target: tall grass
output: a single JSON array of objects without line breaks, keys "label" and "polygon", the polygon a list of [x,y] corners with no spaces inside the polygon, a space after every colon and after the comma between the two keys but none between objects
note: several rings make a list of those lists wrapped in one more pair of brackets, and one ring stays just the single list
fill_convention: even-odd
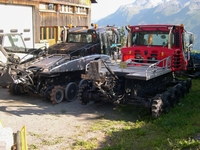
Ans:
[{"label": "tall grass", "polygon": [[[200,79],[193,79],[192,83],[192,87],[190,91],[181,101],[178,105],[171,109],[168,114],[164,114],[156,120],[149,117],[143,117],[136,121],[136,123],[130,125],[128,129],[123,127],[121,130],[114,132],[110,135],[110,142],[102,149],[107,150],[123,150],[154,149],[200,149],[200,141],[197,140],[197,136],[200,131]],[[200,139],[200,135],[198,138]]]}]

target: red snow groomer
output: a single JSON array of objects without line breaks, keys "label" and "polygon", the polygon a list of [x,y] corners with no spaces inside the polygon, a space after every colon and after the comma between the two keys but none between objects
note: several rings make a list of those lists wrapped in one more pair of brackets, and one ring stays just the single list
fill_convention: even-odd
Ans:
[{"label": "red snow groomer", "polygon": [[170,56],[171,58],[171,67],[172,71],[186,70],[189,58],[188,56],[194,40],[193,38],[193,34],[185,30],[183,24],[179,25],[147,25],[127,26],[126,29],[128,30],[128,34],[126,48],[125,46],[122,50],[122,61],[126,61],[126,60],[131,58],[134,61],[144,63],[153,63],[166,58]]}]

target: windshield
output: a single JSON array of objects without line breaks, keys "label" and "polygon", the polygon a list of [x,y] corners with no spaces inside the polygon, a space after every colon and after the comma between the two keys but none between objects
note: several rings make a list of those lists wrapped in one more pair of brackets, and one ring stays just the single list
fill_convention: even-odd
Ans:
[{"label": "windshield", "polygon": [[[158,46],[167,46],[168,42],[169,33],[167,32],[157,31],[153,31],[149,32],[145,31],[143,32],[136,32],[132,34],[132,45],[144,45],[151,46],[149,45]],[[173,38],[172,36],[172,40],[173,42]],[[173,43],[172,44],[173,46]]]},{"label": "windshield", "polygon": [[19,35],[5,35],[3,41],[2,46],[3,44],[3,46],[6,50],[19,51],[25,51],[25,45],[23,41],[21,36]]},{"label": "windshield", "polygon": [[3,36],[1,34],[0,37],[0,45],[2,45]]},{"label": "windshield", "polygon": [[81,33],[82,34],[78,33],[72,33],[74,34],[70,33],[68,34],[68,38],[67,42],[71,42],[86,43],[91,43],[92,41],[92,35],[90,34],[83,33],[85,34]]}]

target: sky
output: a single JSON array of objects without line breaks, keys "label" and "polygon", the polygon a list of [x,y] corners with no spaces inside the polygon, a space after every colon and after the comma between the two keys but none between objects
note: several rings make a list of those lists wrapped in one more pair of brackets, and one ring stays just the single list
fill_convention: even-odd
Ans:
[{"label": "sky", "polygon": [[98,3],[92,3],[91,6],[91,19],[92,21],[96,21],[109,15],[115,12],[121,5],[130,4],[134,2],[136,0],[98,0]]}]

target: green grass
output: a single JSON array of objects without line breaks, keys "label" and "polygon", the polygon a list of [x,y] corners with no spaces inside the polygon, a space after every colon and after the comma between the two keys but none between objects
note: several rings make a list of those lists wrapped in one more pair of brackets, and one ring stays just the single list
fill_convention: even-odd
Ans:
[{"label": "green grass", "polygon": [[[116,120],[102,119],[96,120],[96,122],[90,127],[90,131],[94,132],[96,131],[100,131],[105,133],[106,137],[103,142],[97,144],[96,146],[96,142],[92,143],[88,141],[78,141],[76,144],[83,149],[91,149],[114,150],[139,150],[137,149],[146,150],[170,150],[195,149],[200,149],[200,142],[194,139],[195,135],[200,134],[200,79],[193,79],[192,83],[192,87],[190,91],[181,101],[178,105],[171,109],[168,114],[163,114],[157,119],[153,119],[148,113],[143,110],[138,108],[132,109],[135,107],[129,106],[123,106],[118,108],[119,113],[125,117],[122,119]],[[137,121],[131,121],[131,116],[135,116],[138,118]]]},{"label": "green grass", "polygon": [[61,112],[61,114],[66,114],[66,110],[64,109],[62,109]]},{"label": "green grass", "polygon": [[32,132],[29,132],[30,135],[33,136],[37,137],[38,138],[43,137],[41,136],[43,135]]},{"label": "green grass", "polygon": [[37,145],[33,144],[32,144],[28,146],[30,150],[38,150],[39,149]]},{"label": "green grass", "polygon": [[91,139],[89,140],[76,140],[76,141],[73,148],[75,150],[79,150],[83,148],[84,146],[84,149],[88,150],[92,150],[96,148],[98,146],[97,141],[96,139]]},{"label": "green grass", "polygon": [[47,139],[42,139],[42,145],[48,145],[49,146],[59,144],[63,142],[63,137],[62,136],[60,137],[53,138],[46,140]]}]

